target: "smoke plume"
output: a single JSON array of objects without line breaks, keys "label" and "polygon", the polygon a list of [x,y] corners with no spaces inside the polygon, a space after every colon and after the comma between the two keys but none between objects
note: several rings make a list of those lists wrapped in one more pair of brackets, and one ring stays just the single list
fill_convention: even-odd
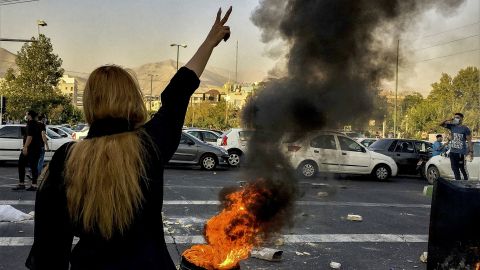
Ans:
[{"label": "smoke plume", "polygon": [[364,123],[369,118],[372,107],[372,101],[381,80],[393,78],[396,60],[396,42],[404,30],[427,10],[434,8],[446,14],[455,10],[464,0],[283,0],[262,0],[250,19],[261,29],[263,43],[281,42],[287,46],[287,74],[284,78],[271,81],[249,101],[243,112],[243,122],[246,127],[255,130],[249,142],[247,155],[248,163],[247,178],[253,181],[260,178],[268,181],[261,181],[278,196],[270,204],[269,218],[280,229],[291,215],[293,203],[297,195],[295,176],[289,163],[284,157],[281,143],[287,136],[291,139],[301,139],[311,132],[325,128],[336,129],[346,124]]}]

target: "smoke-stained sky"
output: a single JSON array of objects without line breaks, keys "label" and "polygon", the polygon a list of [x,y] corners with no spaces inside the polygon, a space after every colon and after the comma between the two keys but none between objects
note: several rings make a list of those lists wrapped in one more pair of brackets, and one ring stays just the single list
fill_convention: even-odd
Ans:
[{"label": "smoke-stained sky", "polygon": [[[234,9],[230,23],[233,32],[231,42],[218,48],[212,58],[210,65],[234,71],[235,40],[239,40],[239,67],[241,80],[252,81],[261,80],[274,65],[276,61],[267,56],[265,49],[274,45],[265,46],[260,40],[260,32],[250,20],[251,14],[259,4],[258,0],[227,1],[165,0],[160,1],[148,0],[131,1],[118,0],[95,1],[91,0],[78,1],[40,0],[41,1],[0,7],[0,36],[11,38],[27,38],[37,34],[36,19],[44,19],[49,25],[40,31],[51,37],[56,51],[63,58],[65,70],[89,72],[95,67],[107,63],[116,63],[134,68],[145,63],[175,58],[175,51],[168,45],[173,42],[187,43],[189,47],[181,52],[180,59],[185,61],[191,56],[211,24],[217,7],[233,5]],[[410,88],[428,90],[430,83],[438,79],[442,71],[453,73],[467,65],[480,65],[480,51],[475,51],[450,57],[418,63],[414,66],[408,66],[400,70],[400,88]],[[403,38],[412,39],[480,21],[480,0],[468,0],[451,16],[446,18],[437,10],[428,11],[414,28],[405,31]],[[479,36],[420,51],[413,56],[417,61],[480,48]],[[450,32],[404,43],[420,48],[480,33],[480,23]],[[19,51],[20,44],[2,42],[1,46],[13,52]],[[269,54],[278,55],[283,49],[277,47],[277,51],[269,50]]]}]

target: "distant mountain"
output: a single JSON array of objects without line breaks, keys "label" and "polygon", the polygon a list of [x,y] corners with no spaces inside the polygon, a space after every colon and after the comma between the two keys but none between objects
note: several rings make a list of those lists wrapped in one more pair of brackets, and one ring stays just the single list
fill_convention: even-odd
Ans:
[{"label": "distant mountain", "polygon": [[[153,95],[159,95],[164,89],[170,80],[174,75],[176,71],[176,61],[172,60],[167,60],[159,62],[145,64],[143,65],[132,69],[135,73],[139,82],[140,87],[145,95],[149,95],[151,90]],[[229,80],[225,76],[207,68],[201,76],[201,81],[200,90],[206,90],[213,87],[221,87]],[[152,87],[151,86],[151,76],[148,75],[153,74]],[[179,68],[185,64],[183,63],[179,63]]]},{"label": "distant mountain", "polygon": [[3,77],[8,68],[12,67],[16,67],[15,60],[16,55],[12,53],[5,49],[1,48],[0,49],[0,77]]}]

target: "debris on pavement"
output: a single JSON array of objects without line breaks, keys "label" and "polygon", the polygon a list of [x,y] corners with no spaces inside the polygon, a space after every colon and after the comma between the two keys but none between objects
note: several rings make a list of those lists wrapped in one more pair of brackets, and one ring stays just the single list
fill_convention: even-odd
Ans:
[{"label": "debris on pavement", "polygon": [[274,245],[277,246],[283,246],[285,242],[284,238],[278,238],[274,241]]},{"label": "debris on pavement", "polygon": [[10,205],[0,205],[0,222],[17,222],[34,219],[33,218],[33,216],[25,213],[19,210],[18,210]]},{"label": "debris on pavement", "polygon": [[307,252],[301,252],[295,251],[296,255],[301,256],[310,256],[311,254]]},{"label": "debris on pavement", "polygon": [[341,265],[340,263],[336,262],[332,262],[334,261],[330,262],[330,268],[335,269],[340,269]]},{"label": "debris on pavement", "polygon": [[328,192],[320,191],[322,192],[318,192],[317,195],[319,197],[325,197],[329,195]]},{"label": "debris on pavement", "polygon": [[254,248],[251,252],[251,257],[269,261],[280,261],[282,258],[283,251],[281,250],[269,248]]},{"label": "debris on pavement", "polygon": [[424,196],[431,197],[433,192],[433,185],[426,185],[428,186],[424,186],[423,193]]},{"label": "debris on pavement", "polygon": [[428,252],[423,252],[420,257],[420,261],[424,263],[426,263],[428,258]]},{"label": "debris on pavement", "polygon": [[354,214],[348,214],[347,216],[347,220],[354,221],[361,221],[363,220],[362,216]]}]

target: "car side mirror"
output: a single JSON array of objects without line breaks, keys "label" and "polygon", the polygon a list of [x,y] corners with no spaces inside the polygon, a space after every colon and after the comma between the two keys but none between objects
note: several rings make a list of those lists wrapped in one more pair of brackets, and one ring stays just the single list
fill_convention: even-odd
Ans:
[{"label": "car side mirror", "polygon": [[69,136],[66,134],[62,134],[61,137],[65,137],[64,138]]},{"label": "car side mirror", "polygon": [[361,147],[361,152],[366,153],[367,152],[365,148],[363,147]]},{"label": "car side mirror", "polygon": [[188,140],[187,143],[187,144],[191,146],[191,145],[195,145],[195,144],[192,140]]}]

